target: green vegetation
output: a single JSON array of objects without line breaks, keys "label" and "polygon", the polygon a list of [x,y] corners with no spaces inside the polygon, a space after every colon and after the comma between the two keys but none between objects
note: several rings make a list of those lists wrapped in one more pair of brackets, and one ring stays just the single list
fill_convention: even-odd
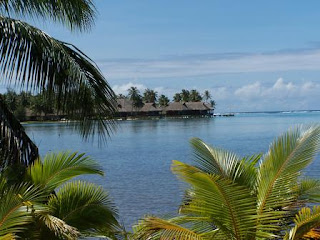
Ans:
[{"label": "green vegetation", "polygon": [[128,98],[132,101],[133,107],[134,107],[138,108],[143,106],[143,100],[141,94],[140,96],[140,91],[135,87],[130,87],[132,88],[128,89]]},{"label": "green vegetation", "polygon": [[46,115],[55,113],[57,108],[55,102],[50,99],[52,98],[45,96],[44,91],[40,94],[32,95],[31,92],[25,92],[23,91],[18,94],[9,88],[3,96],[4,101],[7,105],[10,111],[12,111],[15,117],[20,121],[24,121],[28,120],[27,117],[27,111],[31,114],[37,116],[41,117],[42,115],[46,116]]},{"label": "green vegetation", "polygon": [[158,98],[158,102],[159,106],[164,107],[166,107],[170,101],[169,98],[164,95],[160,95],[159,100]]},{"label": "green vegetation", "polygon": [[320,126],[312,126],[307,128],[295,128],[279,137],[272,143],[268,152],[264,156],[260,154],[242,158],[231,152],[215,148],[195,138],[190,141],[194,151],[195,165],[190,165],[177,161],[173,161],[172,170],[176,175],[190,186],[186,191],[184,199],[179,210],[179,216],[167,219],[151,216],[144,217],[135,228],[135,239],[164,239],[169,240],[178,239],[182,240],[193,239],[229,239],[240,240],[261,239],[282,239],[286,240],[307,239],[320,239],[319,229],[320,223],[320,195],[320,181],[305,176],[303,171],[313,160],[320,147]]},{"label": "green vegetation", "polygon": [[[96,65],[83,53],[73,45],[53,38],[26,22],[15,19],[19,17],[57,22],[62,24],[73,31],[83,31],[88,29],[92,26],[95,15],[95,9],[91,0],[67,0],[55,1],[45,0],[41,1],[35,0],[14,0],[12,1],[0,1],[0,77],[3,82],[17,86],[27,91],[31,90],[35,94],[41,93],[43,106],[34,107],[36,111],[42,111],[46,113],[51,111],[47,103],[52,102],[56,110],[66,113],[70,119],[80,120],[80,124],[75,127],[85,139],[97,132],[102,137],[106,137],[114,128],[114,121],[105,122],[105,117],[113,114],[116,109],[116,100],[115,95]],[[38,154],[36,148],[26,134],[16,117],[21,118],[25,115],[24,109],[29,103],[20,98],[22,105],[15,100],[17,96],[10,92],[6,102],[0,95],[0,119],[1,127],[0,133],[3,137],[0,151],[14,154],[14,151],[21,151],[20,157],[16,160],[25,163],[32,162]],[[12,115],[10,109],[16,113]]]},{"label": "green vegetation", "polygon": [[15,166],[4,169],[0,175],[0,239],[76,239],[80,237],[96,236],[115,237],[120,229],[119,225],[116,219],[117,216],[115,208],[110,200],[108,195],[102,188],[90,183],[82,181],[69,181],[75,177],[84,174],[95,174],[104,175],[99,166],[90,158],[80,154],[68,152],[56,153],[47,154],[42,161],[38,159],[17,177]]},{"label": "green vegetation", "polygon": [[143,98],[144,102],[149,103],[155,103],[157,100],[158,95],[157,92],[156,92],[153,90],[149,89],[145,89],[144,93],[143,94]]},{"label": "green vegetation", "polygon": [[[145,89],[143,93],[143,95],[141,95],[139,90],[135,87],[132,87],[128,89],[128,95],[126,96],[122,94],[117,95],[118,99],[122,99],[126,98],[132,100],[133,104],[134,107],[138,108],[143,106],[143,103],[156,103],[160,106],[167,106],[170,101],[168,97],[162,94],[158,99],[158,92],[155,91],[151,89]],[[207,102],[212,98],[211,93],[207,90],[206,89],[202,96],[197,90],[193,89],[191,91],[184,89],[179,93],[175,93],[173,97],[173,102],[199,102],[203,100]],[[215,107],[215,103],[212,99],[210,102],[212,105],[213,103],[212,107]]]},{"label": "green vegetation", "polygon": [[76,239],[90,236],[115,237],[120,229],[115,209],[106,192],[99,187],[82,181],[70,182],[74,177],[84,174],[103,174],[100,168],[89,158],[77,153],[62,153],[45,155],[43,162],[39,158],[38,148],[28,136],[19,121],[25,117],[27,108],[39,113],[49,114],[55,111],[67,114],[69,119],[79,120],[79,125],[74,125],[84,139],[97,133],[104,138],[115,128],[113,120],[105,121],[105,116],[112,116],[116,110],[116,96],[93,61],[73,45],[53,38],[42,31],[23,21],[18,20],[19,17],[41,20],[47,20],[63,24],[72,31],[83,31],[88,29],[92,26],[95,15],[95,9],[92,0],[61,0],[57,1],[47,0],[13,0],[0,2],[0,79],[9,85],[19,86],[26,91],[17,94],[10,90],[6,95],[0,95],[0,132],[1,136],[0,157],[0,239]]}]

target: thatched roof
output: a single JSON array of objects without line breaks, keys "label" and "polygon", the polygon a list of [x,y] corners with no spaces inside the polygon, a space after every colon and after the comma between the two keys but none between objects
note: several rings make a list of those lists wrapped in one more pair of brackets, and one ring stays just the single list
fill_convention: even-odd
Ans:
[{"label": "thatched roof", "polygon": [[188,109],[185,103],[177,102],[171,102],[165,109],[165,111],[184,111],[188,110]]},{"label": "thatched roof", "polygon": [[168,106],[166,107],[157,107],[155,103],[145,103],[143,107],[141,108],[137,108],[133,107],[132,102],[131,100],[127,99],[119,99],[117,100],[118,108],[118,112],[121,113],[142,112],[159,112],[163,111],[168,112],[173,111],[177,112],[186,111],[207,111],[212,109],[210,105],[208,103],[200,102],[170,102]]},{"label": "thatched roof", "polygon": [[140,110],[140,112],[160,112],[163,110],[159,108],[158,108],[155,103],[145,103],[143,107]]},{"label": "thatched roof", "polygon": [[208,103],[200,102],[173,102],[168,104],[170,105],[166,107],[165,110],[166,111],[193,111],[191,110],[198,111],[205,111],[210,110],[212,109]]},{"label": "thatched roof", "polygon": [[140,111],[138,110],[140,109],[133,107],[132,101],[128,99],[124,99],[120,98],[122,99],[117,99],[117,104],[118,112],[122,112],[126,113]]},{"label": "thatched roof", "polygon": [[187,102],[185,103],[188,109],[191,110],[200,110],[198,111],[207,110],[211,110],[211,106],[210,108],[209,104],[202,102]]}]

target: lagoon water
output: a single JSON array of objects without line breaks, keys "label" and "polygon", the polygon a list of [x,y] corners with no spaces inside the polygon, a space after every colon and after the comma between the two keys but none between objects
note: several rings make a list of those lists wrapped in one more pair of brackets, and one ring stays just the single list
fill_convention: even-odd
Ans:
[{"label": "lagoon water", "polygon": [[[34,123],[25,125],[26,130],[38,146],[42,155],[49,151],[68,150],[85,152],[101,164],[106,174],[104,177],[96,176],[86,176],[85,179],[101,185],[108,190],[119,210],[120,218],[128,229],[129,227],[145,214],[158,214],[175,213],[181,200],[184,186],[170,173],[170,164],[173,159],[192,163],[192,153],[188,142],[191,137],[198,137],[215,146],[231,150],[243,156],[267,151],[269,145],[274,138],[292,126],[302,124],[320,123],[320,112],[280,112],[276,113],[246,113],[238,114],[234,117],[224,117],[189,119],[172,119],[125,121],[118,121],[119,129],[111,138],[105,146],[99,147],[97,142],[84,142],[77,133],[72,131],[71,127],[61,123]],[[306,173],[313,176],[320,176],[320,160],[317,159]]]}]

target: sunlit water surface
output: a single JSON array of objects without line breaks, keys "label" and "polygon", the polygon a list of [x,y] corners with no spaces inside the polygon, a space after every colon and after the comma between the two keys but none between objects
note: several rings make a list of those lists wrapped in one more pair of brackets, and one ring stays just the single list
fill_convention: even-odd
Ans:
[{"label": "sunlit water surface", "polygon": [[[72,131],[71,127],[61,123],[40,123],[26,124],[25,128],[31,137],[39,147],[42,155],[51,151],[68,150],[84,152],[91,156],[100,163],[106,173],[104,177],[88,175],[85,179],[101,185],[109,191],[119,210],[120,218],[128,228],[140,218],[146,214],[163,214],[176,212],[182,197],[184,187],[170,171],[171,160],[176,160],[192,163],[192,153],[188,142],[191,137],[198,137],[212,145],[230,150],[242,155],[249,155],[255,153],[265,152],[273,139],[292,126],[300,124],[320,123],[320,112],[300,112],[298,113],[272,113],[238,114],[234,117],[224,117],[193,119],[170,119],[131,121],[118,121],[118,129],[105,146],[99,147],[97,141],[84,142],[77,133]],[[317,159],[312,166],[308,168],[307,175],[320,176],[320,163]]]}]

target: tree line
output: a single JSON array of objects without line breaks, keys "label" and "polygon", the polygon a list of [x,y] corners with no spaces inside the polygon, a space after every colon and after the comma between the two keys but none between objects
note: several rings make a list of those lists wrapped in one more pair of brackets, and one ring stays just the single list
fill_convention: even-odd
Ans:
[{"label": "tree line", "polygon": [[17,94],[13,89],[8,89],[4,95],[3,93],[3,98],[9,109],[12,111],[16,118],[22,121],[26,120],[27,113],[28,109],[32,114],[39,116],[42,114],[46,115],[55,113],[55,102],[49,97],[47,92],[44,91],[40,93],[34,95],[29,91],[23,91]]},{"label": "tree line", "polygon": [[[7,89],[7,93],[3,94],[3,98],[8,107],[13,113],[17,119],[21,121],[25,121],[27,119],[27,115],[31,113],[32,115],[39,116],[46,116],[49,114],[56,114],[57,110],[55,101],[50,96],[48,92],[44,91],[37,94],[33,94],[29,91],[22,91],[18,93],[11,89]],[[132,102],[134,107],[140,108],[146,103],[154,103],[161,107],[169,106],[170,99],[163,94],[159,96],[157,91],[148,88],[141,94],[139,90],[135,87],[128,88],[128,93],[126,96],[121,94],[118,95],[118,98],[122,98],[130,99]],[[212,97],[211,93],[206,89],[202,95],[195,89],[190,90],[182,89],[180,93],[175,93],[172,100],[174,102],[197,102],[204,101],[210,104],[215,109],[216,104]]]},{"label": "tree line", "polygon": [[[118,98],[122,99],[124,98],[129,99],[133,102],[133,106],[138,107],[136,108],[142,107],[144,103],[155,103],[162,107],[168,106],[170,99],[162,93],[159,97],[158,92],[148,88],[141,94],[137,87],[131,87],[127,90],[128,94],[127,95],[119,94]],[[215,108],[216,104],[212,97],[211,93],[206,89],[202,95],[195,89],[190,90],[182,89],[181,92],[175,93],[172,100],[174,102],[197,102],[204,101],[211,104],[212,107]]]}]

